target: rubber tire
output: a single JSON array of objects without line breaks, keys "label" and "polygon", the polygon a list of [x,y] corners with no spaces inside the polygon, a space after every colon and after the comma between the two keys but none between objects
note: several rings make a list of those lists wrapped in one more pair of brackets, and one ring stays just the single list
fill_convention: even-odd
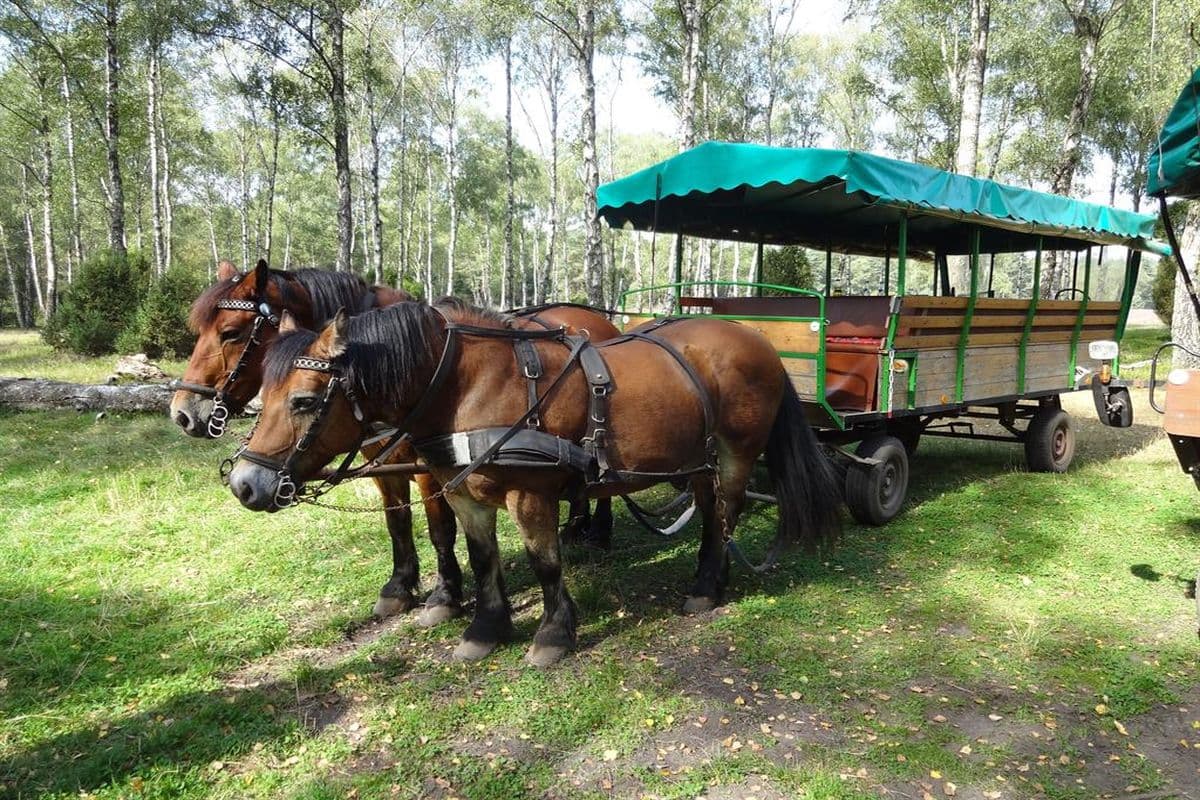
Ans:
[{"label": "rubber tire", "polygon": [[846,503],[853,517],[860,523],[878,526],[885,524],[897,516],[906,500],[909,472],[908,456],[904,444],[894,436],[882,435],[862,441],[856,451],[860,457],[877,459],[882,463],[871,466],[852,462],[846,474]]},{"label": "rubber tire", "polygon": [[1025,434],[1025,450],[1028,469],[1033,472],[1062,473],[1068,469],[1075,451],[1075,432],[1068,413],[1058,408],[1047,406],[1039,409],[1031,420]]}]

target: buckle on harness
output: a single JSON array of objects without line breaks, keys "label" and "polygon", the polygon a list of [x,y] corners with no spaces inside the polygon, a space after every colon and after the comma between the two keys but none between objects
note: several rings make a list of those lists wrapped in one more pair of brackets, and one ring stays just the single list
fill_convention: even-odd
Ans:
[{"label": "buckle on harness", "polygon": [[526,364],[523,368],[524,376],[529,380],[536,380],[538,379],[543,375],[539,369],[535,369],[532,365]]}]

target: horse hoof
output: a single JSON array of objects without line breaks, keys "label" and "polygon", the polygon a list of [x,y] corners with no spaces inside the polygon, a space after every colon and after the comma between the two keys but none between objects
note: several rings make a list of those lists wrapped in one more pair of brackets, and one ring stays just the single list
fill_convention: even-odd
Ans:
[{"label": "horse hoof", "polygon": [[374,616],[383,619],[410,611],[416,606],[416,599],[410,596],[394,597],[380,596],[374,606],[373,611]]},{"label": "horse hoof", "polygon": [[460,661],[479,661],[491,653],[498,644],[495,642],[484,642],[473,640],[463,640],[453,651],[453,658]]},{"label": "horse hoof", "polygon": [[530,664],[537,667],[547,667],[552,665],[559,661],[568,652],[568,648],[563,646],[541,645],[535,643],[530,647],[525,656],[525,661]]},{"label": "horse hoof", "polygon": [[460,616],[462,612],[461,607],[442,604],[427,606],[422,608],[417,617],[417,625],[424,628],[433,627]]},{"label": "horse hoof", "polygon": [[690,615],[704,613],[712,610],[717,606],[713,598],[703,596],[689,596],[683,605],[683,613]]}]

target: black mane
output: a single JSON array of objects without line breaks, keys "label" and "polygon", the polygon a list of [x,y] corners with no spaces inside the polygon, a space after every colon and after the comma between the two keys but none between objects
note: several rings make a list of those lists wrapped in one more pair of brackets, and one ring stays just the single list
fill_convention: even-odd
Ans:
[{"label": "black mane", "polygon": [[[409,301],[350,317],[348,321],[348,345],[346,351],[334,360],[342,367],[355,390],[368,403],[395,406],[411,403],[424,390],[441,353],[443,339],[438,312],[423,302]],[[269,348],[265,361],[265,385],[273,385],[286,379],[295,358],[304,354],[319,334],[305,330],[297,330],[281,335]]]},{"label": "black mane", "polygon": [[433,303],[434,307],[455,317],[457,321],[489,327],[513,328],[517,319],[512,315],[503,312],[474,305],[460,298],[453,296],[444,296]]},{"label": "black mane", "polygon": [[369,285],[361,277],[349,272],[338,272],[315,269],[301,269],[289,272],[272,272],[272,277],[285,276],[293,279],[307,290],[311,298],[314,322],[317,326],[322,326],[332,319],[339,309],[344,308],[349,315],[357,315],[371,308],[374,302],[374,296]]},{"label": "black mane", "polygon": [[[307,291],[311,301],[314,324],[323,327],[342,307],[352,316],[372,308],[374,296],[370,286],[361,278],[349,272],[338,272],[316,269],[301,269],[293,271],[273,270],[269,272],[269,284],[278,291],[283,308],[294,309],[300,300],[295,283]],[[252,270],[243,276],[220,281],[209,287],[194,302],[189,313],[189,326],[194,333],[212,323],[218,310],[216,301],[227,298],[235,287],[243,281],[254,279]]]}]

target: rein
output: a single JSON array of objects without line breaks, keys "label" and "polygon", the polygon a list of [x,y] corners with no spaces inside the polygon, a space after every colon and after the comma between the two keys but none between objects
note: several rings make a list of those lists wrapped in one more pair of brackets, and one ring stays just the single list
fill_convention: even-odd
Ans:
[{"label": "rein", "polygon": [[[332,375],[311,424],[287,456],[281,460],[249,449],[248,442],[223,464],[222,473],[227,479],[228,471],[239,458],[275,471],[279,479],[276,489],[275,502],[280,509],[301,502],[312,502],[344,481],[365,476],[409,437],[413,426],[431,408],[457,359],[462,336],[514,339],[519,341],[540,340],[575,341],[566,363],[547,389],[513,427],[484,453],[444,486],[439,496],[458,487],[536,414],[547,397],[561,382],[587,342],[584,337],[567,337],[564,329],[527,331],[491,328],[458,323],[446,319],[446,341],[434,373],[419,400],[372,459],[356,468],[352,468],[353,462],[373,432],[364,422],[365,417],[351,382],[339,363],[302,356],[293,360],[292,368],[328,373]],[[299,490],[292,475],[297,460],[322,434],[335,395],[339,390],[345,396],[361,429],[360,436],[333,473],[311,490]]]}]

